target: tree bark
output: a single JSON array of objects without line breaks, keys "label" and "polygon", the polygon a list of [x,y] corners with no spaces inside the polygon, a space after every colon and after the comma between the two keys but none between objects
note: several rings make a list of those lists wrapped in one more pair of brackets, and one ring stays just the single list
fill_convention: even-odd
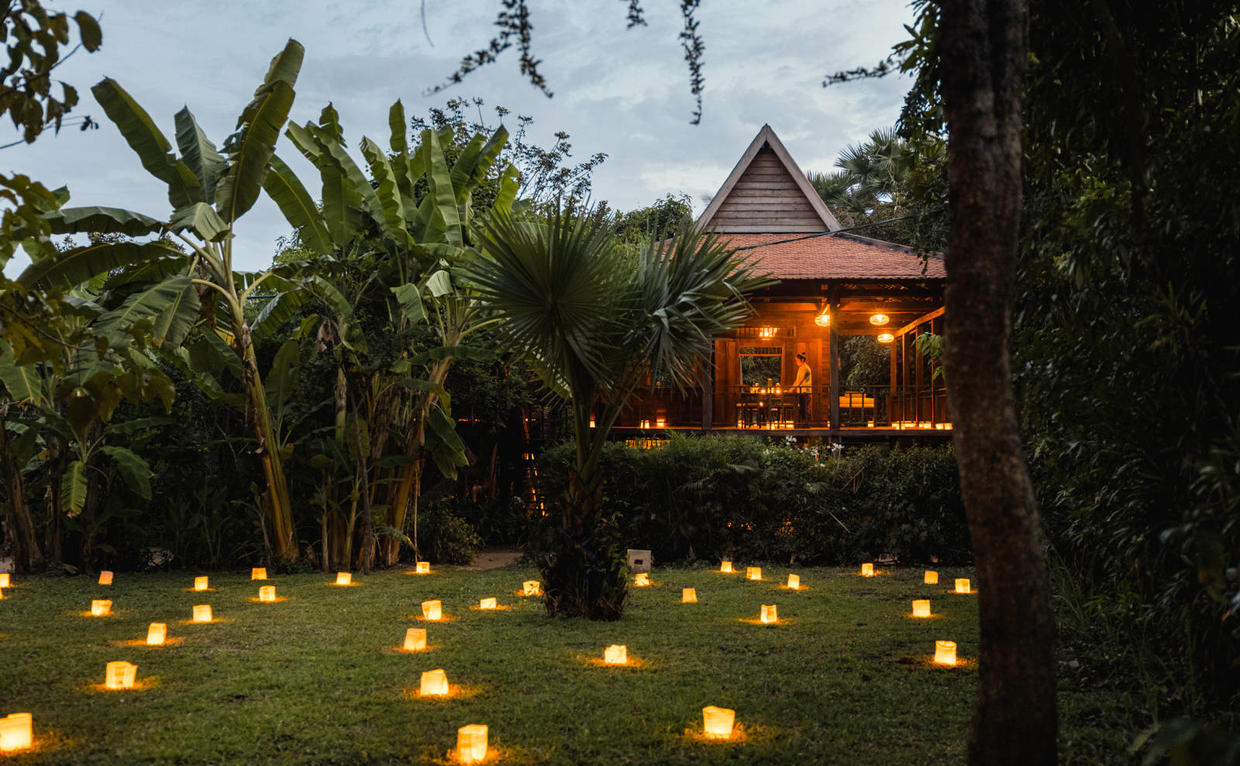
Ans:
[{"label": "tree bark", "polygon": [[37,539],[35,523],[26,500],[24,483],[20,469],[12,452],[5,423],[10,403],[5,401],[0,407],[0,458],[8,485],[9,500],[12,511],[12,526],[14,555],[16,570],[20,573],[30,572],[41,565],[43,557]]},{"label": "tree bark", "polygon": [[973,764],[1052,764],[1056,761],[1055,634],[1040,519],[1020,440],[1010,373],[1009,344],[1021,197],[1021,92],[1027,46],[1027,10],[1024,0],[942,0],[939,33],[943,99],[949,134],[948,149],[950,229],[946,260],[948,283],[945,296],[944,359],[954,429],[953,437],[978,577],[981,632],[977,694],[968,741],[968,761]]}]

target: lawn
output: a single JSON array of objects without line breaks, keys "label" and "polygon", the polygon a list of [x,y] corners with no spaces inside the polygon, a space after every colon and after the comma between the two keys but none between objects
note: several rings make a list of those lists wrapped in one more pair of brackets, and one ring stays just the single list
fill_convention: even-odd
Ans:
[{"label": "lawn", "polygon": [[[192,592],[194,573],[118,574],[109,588],[84,577],[18,578],[0,603],[0,714],[31,712],[37,746],[16,763],[451,763],[458,727],[476,723],[489,725],[490,763],[961,763],[976,671],[977,617],[975,597],[950,593],[952,578],[969,572],[942,569],[938,586],[923,585],[921,569],[882,570],[873,579],[839,569],[764,568],[765,579],[756,582],[706,569],[655,569],[651,588],[632,588],[624,619],[611,623],[546,618],[538,599],[520,596],[521,582],[536,576],[530,568],[515,566],[484,572],[439,568],[425,577],[394,571],[354,576],[354,587],[336,587],[321,573],[271,577],[281,601],[260,604],[248,573],[211,573],[208,593]],[[729,743],[703,739],[701,709],[708,704],[735,709],[739,735]],[[114,659],[137,664],[138,690],[104,691],[104,665]],[[417,695],[421,671],[443,667],[453,690],[448,699],[428,700]],[[955,639],[966,666],[949,670],[929,663],[936,639]],[[430,649],[423,654],[397,651],[408,627],[427,627]],[[151,621],[167,622],[170,645],[150,648],[141,642]],[[604,646],[625,643],[632,663],[621,668],[600,663]],[[442,599],[446,623],[421,621],[420,601]],[[211,603],[216,622],[189,624],[193,604]],[[929,597],[936,617],[912,619],[911,599]],[[94,598],[112,599],[113,616],[83,616]],[[778,624],[757,624],[760,604],[778,604]],[[790,570],[801,575],[802,591],[781,588]],[[680,604],[681,587],[695,587],[699,603]],[[500,611],[478,610],[478,601],[497,596]]]}]

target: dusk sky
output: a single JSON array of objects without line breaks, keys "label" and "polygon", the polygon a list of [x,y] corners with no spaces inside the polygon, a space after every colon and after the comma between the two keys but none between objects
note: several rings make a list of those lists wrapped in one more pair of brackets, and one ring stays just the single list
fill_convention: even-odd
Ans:
[{"label": "dusk sky", "polygon": [[[535,51],[554,96],[550,100],[520,77],[515,50],[438,95],[427,92],[454,71],[461,57],[489,41],[498,4],[490,0],[425,0],[425,29],[418,1],[252,0],[248,2],[186,2],[182,0],[101,0],[55,4],[71,11],[81,7],[101,20],[104,47],[95,54],[78,53],[55,72],[83,94],[74,115],[89,115],[103,124],[97,131],[67,130],[3,151],[6,169],[34,177],[49,187],[69,186],[72,206],[99,204],[132,209],[166,220],[170,212],[164,185],[146,173],[88,91],[103,75],[115,78],[143,105],[173,142],[173,114],[186,103],[215,144],[222,144],[274,55],[291,36],[307,48],[291,120],[313,120],[328,101],[334,102],[359,164],[358,142],[364,134],[387,146],[387,108],[399,97],[411,116],[454,97],[478,97],[535,119],[532,140],[546,146],[557,129],[570,132],[576,160],[604,151],[609,158],[594,174],[593,197],[625,210],[648,205],[667,193],[691,195],[698,213],[705,197],[715,192],[761,125],[769,122],[804,170],[829,170],[841,149],[896,121],[909,80],[898,76],[822,88],[825,74],[879,61],[905,34],[913,12],[903,0],[772,0],[704,0],[698,19],[705,44],[705,92],[701,125],[689,124],[694,106],[679,41],[679,2],[646,0],[648,26],[625,30],[625,3],[531,0]],[[236,268],[257,271],[270,264],[278,238],[290,231],[274,204],[264,197],[237,225]],[[284,137],[278,149],[315,194],[318,176]],[[5,270],[14,275],[28,263],[20,254]],[[8,124],[3,144],[17,137]]]}]

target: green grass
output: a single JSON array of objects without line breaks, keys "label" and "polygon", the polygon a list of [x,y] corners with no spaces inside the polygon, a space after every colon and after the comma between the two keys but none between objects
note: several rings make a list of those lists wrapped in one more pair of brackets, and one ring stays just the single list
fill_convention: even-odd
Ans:
[{"label": "green grass", "polygon": [[[977,664],[950,670],[929,665],[935,639],[956,639],[962,658],[977,656],[976,599],[947,593],[955,571],[943,570],[939,587],[921,584],[921,570],[896,569],[868,579],[843,570],[766,568],[761,583],[704,569],[655,569],[652,588],[633,588],[623,620],[611,623],[546,618],[538,601],[516,595],[533,570],[516,566],[484,573],[441,569],[426,577],[390,572],[355,577],[355,588],[332,587],[330,575],[273,576],[281,603],[256,603],[257,585],[241,574],[213,573],[210,593],[188,592],[194,573],[118,575],[110,588],[83,578],[19,578],[0,603],[0,714],[32,712],[37,749],[12,760],[17,763],[449,763],[458,726],[487,723],[494,763],[873,763],[896,764],[961,763]],[[727,744],[700,739],[702,706],[734,707],[743,738]],[[441,667],[462,691],[448,700],[428,701],[415,696],[421,671]],[[104,664],[120,658],[138,664],[139,691],[103,691]],[[432,650],[421,655],[396,652],[407,627],[427,626]],[[124,644],[143,638],[151,621],[164,621],[179,643],[160,648]],[[609,643],[626,643],[635,667],[603,667],[595,663]],[[420,601],[441,598],[450,623],[421,623]],[[913,597],[929,597],[938,616],[926,621],[909,618]],[[92,598],[111,598],[115,614],[101,619],[82,616]],[[211,603],[217,623],[186,624],[195,603]],[[753,624],[762,603],[778,604],[779,625]],[[796,593],[779,587],[790,570],[798,572],[806,589]],[[489,613],[469,608],[492,595],[509,609]],[[699,604],[680,604],[680,588],[696,587]]]}]

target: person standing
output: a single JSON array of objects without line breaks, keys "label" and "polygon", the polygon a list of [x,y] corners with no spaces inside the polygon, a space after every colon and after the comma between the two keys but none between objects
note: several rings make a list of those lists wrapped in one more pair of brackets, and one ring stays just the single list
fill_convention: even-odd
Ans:
[{"label": "person standing", "polygon": [[805,424],[810,420],[810,396],[812,392],[812,371],[807,361],[807,357],[804,352],[800,352],[795,355],[798,363],[796,376],[792,388],[798,397],[798,419]]}]

